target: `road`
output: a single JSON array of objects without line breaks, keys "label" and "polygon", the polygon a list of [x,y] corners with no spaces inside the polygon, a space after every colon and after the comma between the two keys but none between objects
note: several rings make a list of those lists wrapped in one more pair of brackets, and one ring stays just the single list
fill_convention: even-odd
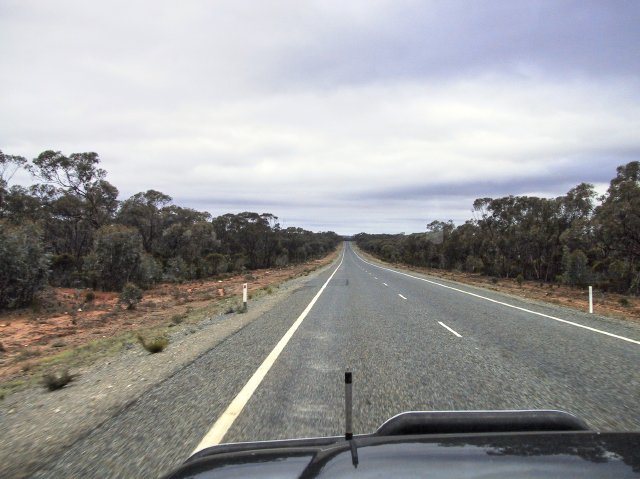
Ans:
[{"label": "road", "polygon": [[[405,275],[364,261],[347,242],[343,255],[332,267],[312,278],[288,298],[226,340],[69,448],[58,460],[38,472],[34,477],[156,477],[185,460],[244,388],[244,393],[233,404],[242,408],[235,421],[216,426],[223,442],[246,441],[343,434],[344,371],[351,370],[354,378],[354,433],[369,433],[388,418],[405,410],[501,409],[553,408],[575,412],[597,430],[640,430],[640,327],[620,320],[602,318],[559,307],[534,303],[486,290],[411,273]],[[263,366],[264,379],[253,374],[295,323],[297,327],[277,357]],[[256,387],[244,387],[252,376]]]}]

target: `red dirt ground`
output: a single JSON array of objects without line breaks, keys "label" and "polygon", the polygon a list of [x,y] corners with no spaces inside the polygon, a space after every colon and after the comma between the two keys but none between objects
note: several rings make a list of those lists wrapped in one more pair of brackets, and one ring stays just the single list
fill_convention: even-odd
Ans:
[{"label": "red dirt ground", "polygon": [[242,283],[249,283],[249,292],[280,283],[292,277],[299,276],[330,262],[337,253],[333,253],[322,259],[284,268],[251,271],[228,278],[189,282],[181,284],[161,284],[145,292],[141,303],[132,311],[119,304],[119,293],[94,291],[92,300],[87,300],[88,289],[48,288],[39,298],[36,307],[0,313],[0,381],[9,379],[28,369],[31,361],[83,345],[97,339],[114,337],[121,333],[154,327],[169,323],[174,316],[208,306],[225,298],[234,297],[241,301]]}]

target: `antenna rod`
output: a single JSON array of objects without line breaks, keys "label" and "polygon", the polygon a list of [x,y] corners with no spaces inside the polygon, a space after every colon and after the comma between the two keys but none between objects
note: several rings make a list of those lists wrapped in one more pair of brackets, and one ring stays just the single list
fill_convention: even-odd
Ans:
[{"label": "antenna rod", "polygon": [[353,436],[352,423],[352,372],[347,371],[349,372],[345,372],[345,413],[346,423],[345,440],[351,440]]},{"label": "antenna rod", "polygon": [[353,437],[352,420],[352,372],[349,371],[345,373],[345,421],[346,425],[345,438],[349,442],[352,459],[352,463],[355,468],[357,468],[359,462],[356,445],[356,441]]}]

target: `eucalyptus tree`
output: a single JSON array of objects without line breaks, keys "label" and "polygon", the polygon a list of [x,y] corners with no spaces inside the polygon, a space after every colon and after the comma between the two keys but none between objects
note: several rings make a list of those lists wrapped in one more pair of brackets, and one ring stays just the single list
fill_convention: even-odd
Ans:
[{"label": "eucalyptus tree", "polygon": [[17,226],[0,219],[0,308],[12,308],[27,305],[31,302],[36,292],[45,284],[49,268],[49,259],[44,247],[40,229],[34,224],[28,222]]},{"label": "eucalyptus tree", "polygon": [[603,197],[601,205],[596,208],[594,217],[596,233],[604,258],[601,270],[605,270],[615,289],[625,289],[636,294],[640,293],[640,162],[634,161],[617,168],[617,176],[611,180],[609,188]]},{"label": "eucalyptus tree", "polygon": [[106,181],[106,171],[98,167],[100,160],[96,152],[74,153],[67,157],[58,151],[48,150],[39,155],[29,166],[29,170],[35,178],[60,189],[62,195],[73,198],[76,202],[77,215],[80,215],[96,229],[112,221],[118,206],[118,189]]},{"label": "eucalyptus tree", "polygon": [[5,197],[8,191],[8,184],[18,170],[22,168],[26,165],[27,161],[24,157],[20,156],[4,154],[0,149],[0,217],[4,216],[4,211]]},{"label": "eucalyptus tree", "polygon": [[139,192],[121,203],[116,220],[120,223],[137,228],[142,238],[144,248],[148,253],[152,253],[157,249],[158,241],[162,234],[163,221],[162,208],[170,204],[172,200],[170,196],[155,190],[148,190],[145,192]]}]

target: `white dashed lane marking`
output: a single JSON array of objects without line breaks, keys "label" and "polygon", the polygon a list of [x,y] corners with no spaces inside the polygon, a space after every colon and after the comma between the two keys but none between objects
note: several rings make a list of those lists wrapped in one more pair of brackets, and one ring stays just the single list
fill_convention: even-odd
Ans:
[{"label": "white dashed lane marking", "polygon": [[442,322],[438,321],[439,324],[443,327],[448,330],[456,336],[458,337],[462,337],[461,335],[448,326]]},{"label": "white dashed lane marking", "polygon": [[606,331],[581,324],[528,309],[474,293],[450,286],[434,281],[419,277],[399,271],[374,264],[367,261],[362,258],[354,252],[355,256],[359,258],[362,262],[386,271],[407,277],[464,294],[486,301],[531,314],[535,315],[586,330],[611,337],[628,342],[640,345],[640,341],[620,335],[614,334]]}]

